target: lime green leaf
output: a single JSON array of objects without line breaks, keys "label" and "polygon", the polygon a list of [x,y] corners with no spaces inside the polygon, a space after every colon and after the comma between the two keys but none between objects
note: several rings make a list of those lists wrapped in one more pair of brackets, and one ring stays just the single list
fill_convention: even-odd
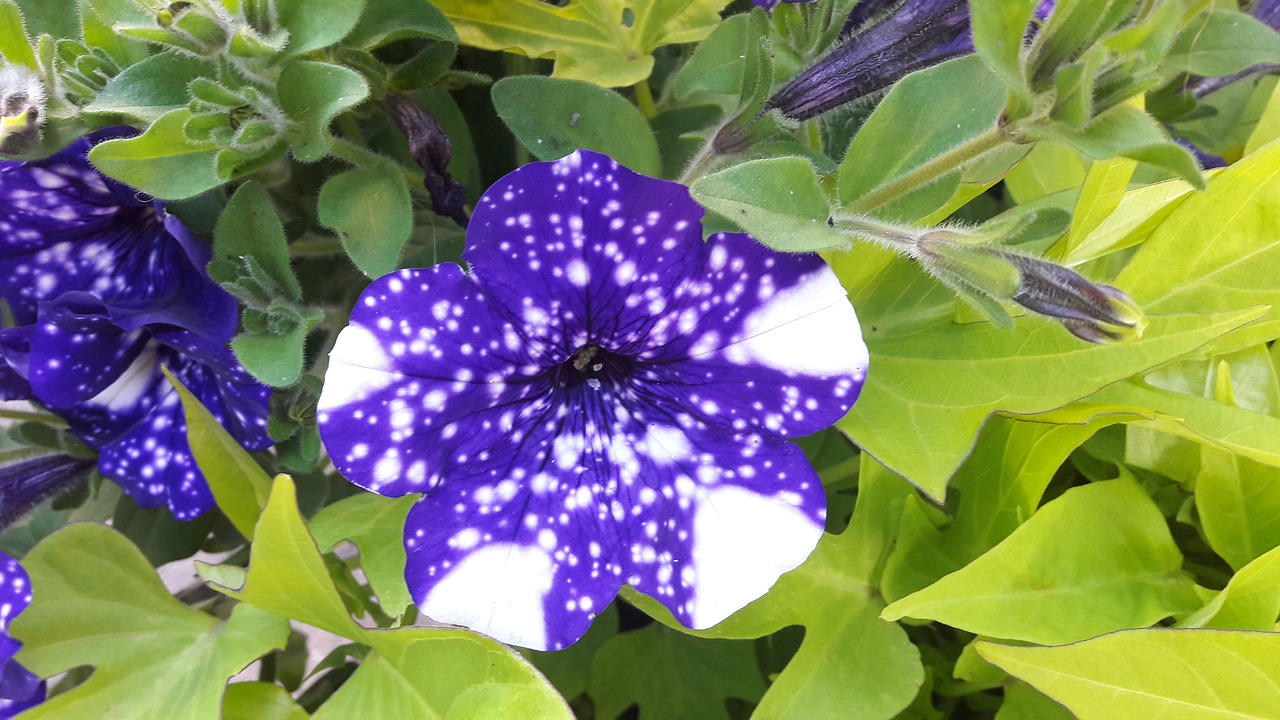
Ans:
[{"label": "lime green leaf", "polygon": [[33,70],[38,68],[37,62],[29,40],[24,30],[24,23],[21,8],[12,0],[0,0],[0,55],[9,62],[16,65],[21,65]]},{"label": "lime green leaf", "polygon": [[703,93],[730,96],[737,101],[749,79],[743,76],[747,66],[745,59],[760,44],[761,38],[768,35],[768,20],[763,10],[731,16],[723,22],[702,42],[697,46],[689,60],[679,71],[673,87],[674,95],[682,101]]},{"label": "lime green leaf", "polygon": [[897,543],[887,561],[882,582],[882,593],[890,601],[912,593],[967,565],[1008,536],[1034,512],[1050,480],[1072,452],[1102,427],[1134,418],[1132,414],[1109,412],[1107,408],[1073,406],[1081,415],[1070,425],[1071,419],[1060,416],[1054,419],[1060,424],[1022,422],[997,416],[986,424],[974,450],[949,485],[959,494],[959,504],[950,503],[955,518],[943,529],[935,529],[918,500],[909,503]]},{"label": "lime green leaf", "polygon": [[1057,251],[1065,264],[1075,265],[1092,260],[1112,252],[1141,244],[1195,189],[1184,181],[1175,179],[1134,188],[1125,193],[1114,210],[1083,237],[1072,237],[1069,246]]},{"label": "lime green leaf", "polygon": [[283,687],[268,682],[242,682],[228,685],[224,699],[222,720],[307,720],[310,716],[289,694]]},{"label": "lime green leaf", "polygon": [[[1280,218],[1275,211],[1274,199],[1280,195],[1280,142],[1273,142],[1216,175],[1208,191],[1188,197],[1155,229],[1131,262],[1117,278],[1115,284],[1125,288],[1135,300],[1149,312],[1189,312],[1264,304],[1280,307],[1280,287],[1270,269],[1280,264]],[[1273,309],[1246,344],[1253,345],[1280,336],[1280,313]]]},{"label": "lime green leaf", "polygon": [[192,455],[205,477],[219,507],[246,538],[253,539],[254,526],[269,493],[270,479],[261,467],[209,412],[166,368],[164,372],[179,394],[182,404]]},{"label": "lime green leaf", "polygon": [[1280,615],[1280,546],[1258,558],[1237,572],[1226,586],[1211,602],[1180,624],[1186,627],[1207,627],[1212,628],[1271,631],[1277,629],[1277,619]]},{"label": "lime green leaf", "polygon": [[1186,25],[1176,39],[1172,48],[1162,64],[1162,68],[1170,72],[1183,72],[1203,76],[1226,76],[1256,64],[1280,64],[1280,35],[1270,26],[1246,13],[1233,10],[1218,9],[1203,13]]},{"label": "lime green leaf", "polygon": [[301,162],[313,162],[328,154],[333,143],[327,127],[336,116],[366,100],[370,91],[363,76],[348,68],[329,63],[310,61],[296,61],[285,67],[280,76],[278,90],[281,107],[290,118],[298,124],[298,136],[294,141],[294,154]]},{"label": "lime green leaf", "polygon": [[190,101],[186,86],[195,78],[214,73],[214,67],[208,62],[175,52],[165,52],[150,57],[129,67],[112,79],[83,111],[87,114],[98,114],[115,119],[133,120],[144,124],[152,122],[170,111],[187,106]]},{"label": "lime green leaf", "polygon": [[364,9],[357,26],[345,39],[345,43],[371,49],[401,39],[411,37],[422,37],[453,42],[458,41],[458,36],[442,13],[426,0],[366,0]]},{"label": "lime green leaf", "polygon": [[[753,702],[760,698],[765,689],[756,661],[753,643],[743,640],[715,640],[695,638],[655,623],[641,629],[616,635],[605,641],[596,654],[592,669],[589,690],[599,717],[615,718],[634,703],[643,716],[666,718],[705,718],[709,720],[730,720],[724,699],[731,697]],[[636,672],[637,667],[648,669],[643,672]]]},{"label": "lime green leaf", "polygon": [[1062,706],[1026,683],[1016,681],[1007,683],[1004,687],[1004,699],[994,720],[1076,720],[1074,716]]},{"label": "lime green leaf", "polygon": [[[756,720],[834,718],[873,720],[891,717],[908,706],[925,679],[919,653],[900,626],[878,617],[884,605],[874,589],[876,570],[892,543],[904,498],[914,493],[908,485],[864,456],[854,517],[845,533],[824,535],[811,557],[800,567],[784,575],[766,595],[711,629],[689,633],[703,637],[726,638],[756,638],[792,625],[803,625],[807,631],[799,650],[769,688],[752,717]],[[652,599],[624,589],[627,598],[670,627],[680,627],[668,611]]]},{"label": "lime green leaf", "polygon": [[218,720],[225,681],[262,655],[285,646],[289,628],[284,619],[250,606],[237,606],[225,622],[187,606],[171,597],[145,558],[123,537],[105,526],[85,523],[68,526],[40,543],[24,560],[35,594],[32,605],[13,623],[14,634],[26,644],[18,657],[21,663],[45,678],[87,664],[96,668],[86,683],[25,713],[26,718],[101,718],[108,720],[171,718]]},{"label": "lime green leaf", "polygon": [[294,56],[332,45],[342,39],[356,26],[364,6],[364,0],[278,0],[273,4],[277,25],[290,33],[284,54]]},{"label": "lime green leaf", "polygon": [[1045,318],[1021,317],[1015,330],[1003,330],[988,324],[955,325],[951,320],[953,299],[909,263],[859,248],[858,253],[834,254],[829,258],[857,307],[871,356],[871,370],[856,406],[838,425],[864,450],[941,502],[948,480],[970,450],[985,419],[993,413],[1034,414],[1060,407],[1111,384],[1187,353],[1260,316],[1261,308],[1210,315],[1154,316],[1141,341],[1105,346],[1085,344]]},{"label": "lime green leaf", "polygon": [[403,248],[413,228],[413,212],[411,199],[401,174],[393,164],[386,163],[370,168],[353,170],[331,177],[320,190],[318,216],[321,223],[337,232],[348,255],[356,266],[369,277],[377,278],[396,269]]},{"label": "lime green leaf", "polygon": [[831,209],[813,167],[807,159],[795,157],[782,157],[750,161],[699,179],[690,187],[693,198],[710,210],[723,216],[769,247],[786,252],[812,252],[847,248],[851,242],[829,224]]},{"label": "lime green leaf", "polygon": [[1280,544],[1280,467],[1268,466],[1216,448],[1206,447],[1202,449],[1195,489],[1196,504],[1205,536],[1213,550],[1234,568],[1241,568]]},{"label": "lime green leaf", "polygon": [[253,257],[290,300],[300,300],[302,295],[299,283],[291,268],[286,238],[273,201],[264,187],[256,181],[247,181],[238,188],[218,218],[213,249],[215,257],[232,258]]},{"label": "lime green leaf", "polygon": [[1162,127],[1149,115],[1142,110],[1129,104],[1121,104],[1093,118],[1084,128],[1077,129],[1062,123],[1053,123],[1030,127],[1023,134],[1031,140],[1058,140],[1068,144],[1089,158],[1101,160],[1119,156],[1146,163],[1170,172],[1203,190],[1205,183],[1195,158],[1189,151],[1173,141]]},{"label": "lime green leaf", "polygon": [[1275,140],[1280,137],[1280,84],[1277,84],[1272,90],[1270,97],[1246,143],[1244,155],[1251,155],[1259,148]]},{"label": "lime green leaf", "polygon": [[531,57],[553,56],[555,60],[554,77],[583,80],[607,87],[630,85],[647,79],[653,67],[653,51],[664,45],[699,41],[709,35],[720,21],[719,14],[729,0],[571,0],[564,8],[534,0],[433,0],[433,4],[443,12],[456,29],[462,44],[493,50],[514,50]]},{"label": "lime green leaf", "polygon": [[984,657],[1061,703],[1082,719],[1099,720],[1166,717],[1181,720],[1263,720],[1274,717],[1280,701],[1280,634],[1177,629],[1146,629],[1114,633],[1076,644],[1053,648],[1015,647],[983,642],[977,647]]},{"label": "lime green leaf", "polygon": [[[930,586],[889,605],[882,616],[893,621],[903,617],[930,619],[980,635],[1047,644],[1075,641],[1112,630],[1149,625],[1168,616],[1191,611],[1201,606],[1190,579],[1180,574],[1182,557],[1158,508],[1138,486],[1124,479],[1073,488],[1049,503],[989,552]],[[1088,542],[1063,542],[1063,538],[1081,538]]]},{"label": "lime green leaf", "polygon": [[398,615],[412,602],[404,579],[405,553],[403,542],[405,519],[410,508],[416,501],[416,496],[392,499],[369,493],[362,493],[326,506],[312,520],[312,530],[319,548],[330,550],[343,540],[349,540],[359,548],[364,572],[383,609],[392,616]]},{"label": "lime green leaf", "polygon": [[108,140],[97,145],[89,152],[89,160],[102,172],[157,198],[172,200],[187,198],[222,184],[215,172],[214,158],[219,148],[211,143],[194,143],[187,140],[182,129],[192,113],[184,108],[170,111],[159,118],[141,135],[131,138]]},{"label": "lime green leaf", "polygon": [[1125,197],[1129,182],[1137,165],[1136,161],[1123,158],[1114,158],[1106,160],[1094,160],[1089,166],[1075,206],[1071,225],[1065,240],[1059,245],[1060,251],[1069,254],[1106,219],[1111,216]]},{"label": "lime green leaf", "polygon": [[978,0],[972,3],[972,20],[974,44],[978,54],[1009,88],[1025,89],[1027,81],[1021,65],[1021,52],[1028,25],[1038,4],[1037,0]]},{"label": "lime green leaf", "polygon": [[903,202],[912,198],[893,192],[894,184],[931,161],[993,129],[1005,105],[1006,93],[1004,85],[977,56],[956,59],[910,75],[897,83],[859,130],[839,168],[839,194],[841,202],[852,212],[871,212],[906,220],[913,220],[926,215],[951,197],[951,189],[939,194],[915,195],[915,202]]},{"label": "lime green leaf", "polygon": [[[312,716],[318,720],[344,720],[355,717],[420,718],[482,718],[510,712],[513,717],[572,718],[571,713],[554,691],[523,659],[493,640],[467,631],[412,627],[393,630],[369,630],[356,624],[346,609],[309,530],[298,511],[294,483],[286,476],[278,476],[256,531],[247,576],[240,588],[217,584],[214,588],[245,602],[373,647],[374,651],[351,678]],[[204,566],[200,573],[207,579],[240,580],[235,576]]]},{"label": "lime green leaf", "polygon": [[1027,203],[1057,193],[1074,193],[1083,182],[1087,169],[1078,152],[1064,143],[1049,141],[1034,144],[1023,160],[1013,167],[1005,177],[1006,187],[1018,203]]},{"label": "lime green leaf", "polygon": [[541,160],[557,160],[581,147],[609,155],[625,166],[647,175],[658,175],[661,168],[657,143],[647,122],[636,107],[615,92],[583,81],[528,75],[503,78],[492,87],[492,97],[495,109],[517,138],[533,156]]}]

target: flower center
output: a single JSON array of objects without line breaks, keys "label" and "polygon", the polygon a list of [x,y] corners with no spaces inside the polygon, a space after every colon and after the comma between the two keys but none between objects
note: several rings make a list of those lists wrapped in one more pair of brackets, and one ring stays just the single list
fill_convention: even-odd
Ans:
[{"label": "flower center", "polygon": [[575,351],[568,360],[556,368],[554,374],[557,385],[563,388],[576,388],[583,385],[593,389],[599,389],[604,385],[613,385],[626,379],[632,372],[634,362],[630,357],[612,352],[594,344],[587,344]]}]

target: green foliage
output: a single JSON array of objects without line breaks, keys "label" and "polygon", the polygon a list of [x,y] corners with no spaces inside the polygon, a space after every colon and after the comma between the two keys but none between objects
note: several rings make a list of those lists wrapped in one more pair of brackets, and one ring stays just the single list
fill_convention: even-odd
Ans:
[{"label": "green foliage", "polygon": [[90,161],[105,173],[157,198],[173,200],[187,198],[221,185],[224,180],[216,173],[214,161],[219,149],[214,143],[189,141],[183,129],[191,115],[190,110],[179,108],[168,112],[156,119],[142,135],[130,138],[110,140],[97,145],[90,152]]},{"label": "green foliage", "polygon": [[708,209],[721,215],[768,246],[785,252],[813,252],[848,248],[850,241],[829,225],[831,208],[810,162],[802,158],[782,157],[747,162],[699,179],[691,187],[692,196]]},{"label": "green foliage", "polygon": [[105,118],[150,124],[166,113],[185,107],[189,101],[187,86],[190,82],[209,73],[211,69],[210,63],[176,52],[165,52],[150,57],[129,67],[106,83],[91,103],[84,108],[84,112],[97,114]]},{"label": "green foliage", "polygon": [[416,499],[411,497],[391,499],[371,494],[359,494],[324,507],[311,522],[311,528],[320,549],[331,550],[342,541],[347,540],[355,544],[361,553],[361,565],[382,610],[392,615],[398,615],[412,602],[404,578],[405,554],[403,539],[405,518]]},{"label": "green foliage", "polygon": [[283,111],[298,124],[299,135],[294,144],[294,154],[302,163],[320,159],[329,153],[332,141],[327,129],[335,117],[363,101],[368,95],[369,89],[362,76],[352,70],[334,64],[308,61],[290,63],[281,73],[279,98]]},{"label": "green foliage", "polygon": [[1168,70],[1185,72],[1203,76],[1215,76],[1228,75],[1256,64],[1269,63],[1280,63],[1280,35],[1272,28],[1248,14],[1230,10],[1210,10],[1200,15],[1181,30],[1167,59],[1165,66]]},{"label": "green foliage", "polygon": [[389,163],[380,163],[366,169],[351,170],[333,177],[325,183],[319,195],[318,219],[321,223],[337,232],[349,257],[360,270],[370,277],[379,277],[397,268],[402,250],[412,230],[413,212],[410,197],[396,167]]},{"label": "green foliage", "polygon": [[622,164],[639,172],[653,175],[658,174],[661,166],[657,144],[646,120],[634,106],[615,92],[584,81],[533,76],[506,77],[494,85],[492,92],[493,103],[499,115],[530,154],[541,160],[556,160],[582,147],[609,155]]},{"label": "green foliage", "polygon": [[562,8],[533,0],[434,0],[433,4],[442,11],[455,28],[462,43],[493,50],[514,49],[530,57],[554,56],[556,63],[553,76],[587,81],[607,87],[630,85],[648,79],[654,63],[652,52],[664,45],[700,41],[714,29],[726,0],[572,0]]},{"label": "green foliage", "polygon": [[145,558],[125,539],[110,529],[96,524],[76,524],[59,531],[40,544],[23,560],[38,597],[14,624],[14,633],[26,642],[19,661],[45,677],[88,664],[96,669],[87,682],[25,713],[28,718],[100,717],[111,720],[180,717],[196,720],[217,720],[226,680],[266,652],[284,646],[289,627],[282,617],[248,606],[238,606],[224,622],[189,607],[171,597]]}]

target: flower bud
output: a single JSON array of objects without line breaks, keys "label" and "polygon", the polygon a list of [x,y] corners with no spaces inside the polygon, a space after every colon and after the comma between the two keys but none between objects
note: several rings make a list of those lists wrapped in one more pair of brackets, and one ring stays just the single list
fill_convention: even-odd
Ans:
[{"label": "flower bud", "polygon": [[7,65],[0,69],[0,154],[19,155],[31,151],[41,140],[41,126],[44,120],[46,96],[43,83],[33,72],[21,66]]},{"label": "flower bud", "polygon": [[385,99],[384,105],[392,121],[406,137],[412,158],[425,172],[424,184],[430,195],[433,212],[452,219],[465,228],[468,221],[463,209],[466,197],[466,188],[448,173],[447,167],[452,157],[452,147],[450,139],[431,114],[408,98],[398,95],[388,94]]},{"label": "flower bud", "polygon": [[1093,283],[1071,270],[1044,260],[993,250],[1021,272],[1021,280],[1018,290],[1011,299],[1030,310],[1059,320],[1068,331],[1084,340],[1095,343],[1121,342],[1140,338],[1147,325],[1144,313],[1134,300],[1121,290],[1111,286]]}]

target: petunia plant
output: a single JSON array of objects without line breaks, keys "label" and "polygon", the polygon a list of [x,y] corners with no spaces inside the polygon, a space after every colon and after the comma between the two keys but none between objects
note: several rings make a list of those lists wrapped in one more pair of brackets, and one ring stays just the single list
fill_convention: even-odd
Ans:
[{"label": "petunia plant", "polygon": [[0,0],[0,717],[39,718],[726,718],[1274,718],[1280,705],[1280,284],[1280,4],[1269,0],[189,0]]}]

